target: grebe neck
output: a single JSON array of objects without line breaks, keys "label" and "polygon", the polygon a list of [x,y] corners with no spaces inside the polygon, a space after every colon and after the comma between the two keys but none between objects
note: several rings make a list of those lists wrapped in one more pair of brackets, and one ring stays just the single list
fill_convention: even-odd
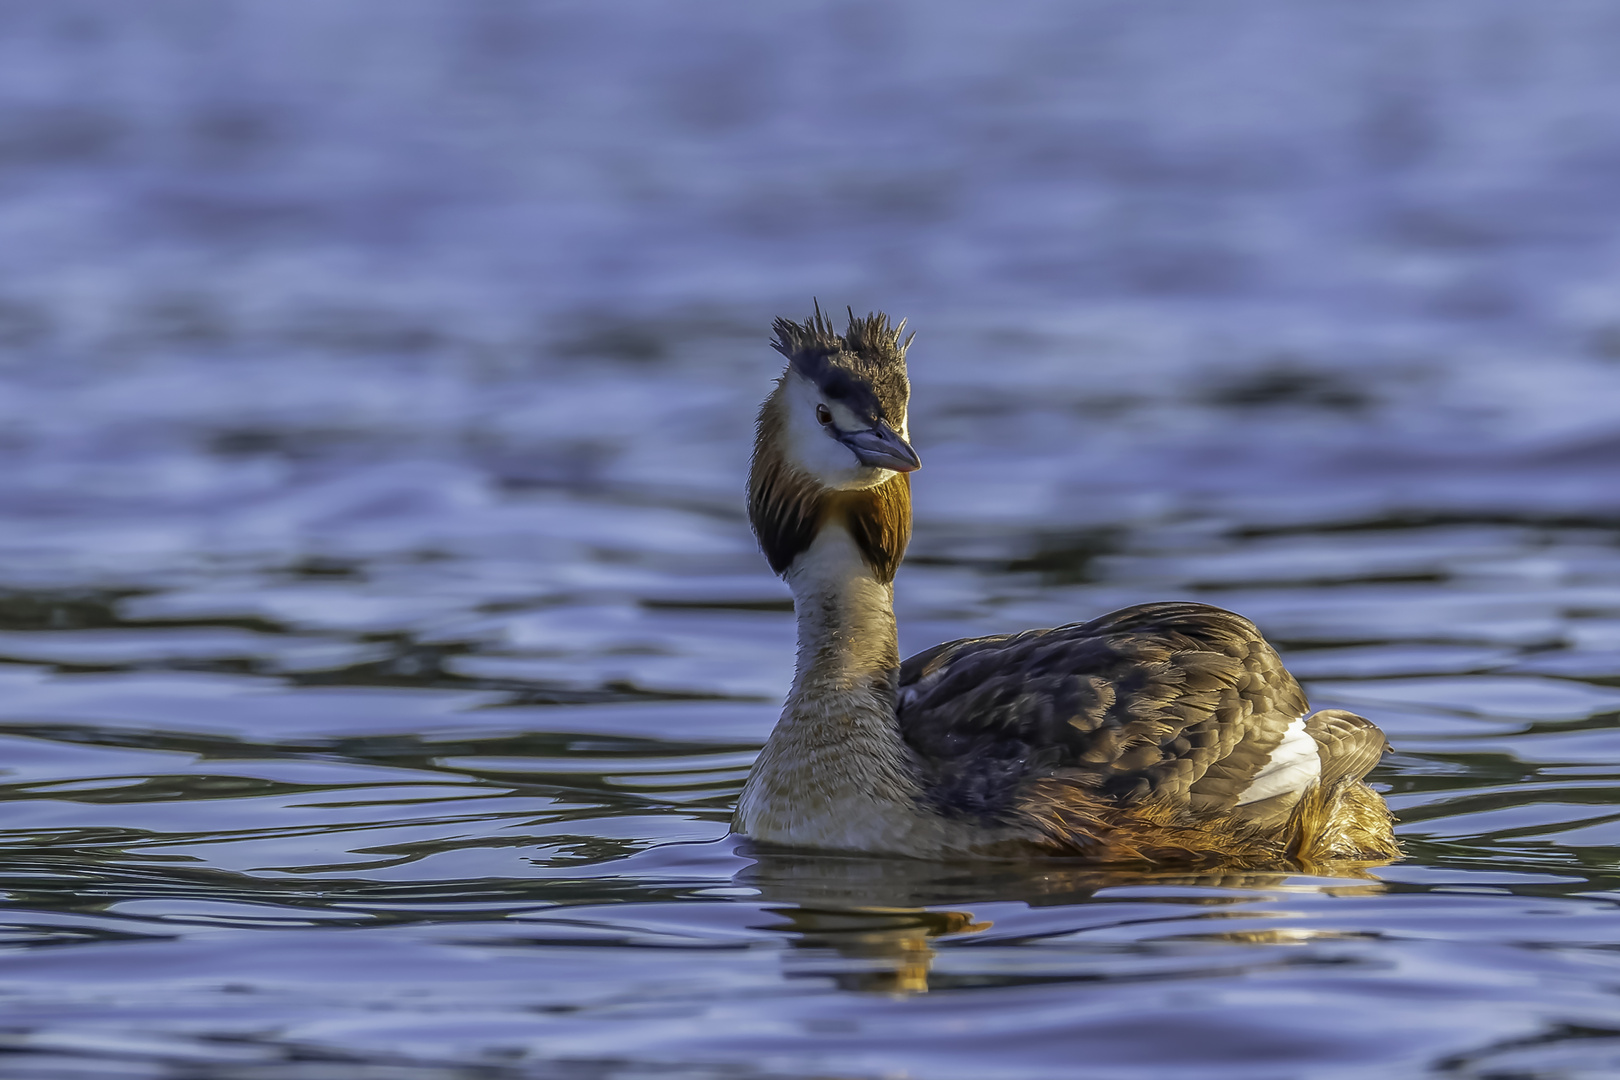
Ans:
[{"label": "grebe neck", "polygon": [[809,701],[857,695],[882,703],[892,720],[899,659],[892,584],[879,580],[844,525],[828,522],[808,548],[794,562],[786,576],[794,595],[798,642],[794,681],[787,700],[788,712]]},{"label": "grebe neck", "polygon": [[758,840],[796,846],[904,853],[918,848],[914,837],[922,796],[911,755],[903,742],[895,713],[899,662],[891,584],[878,580],[845,527],[828,524],[785,574],[794,592],[798,631],[796,674],[780,718],[750,774],[737,807],[733,826]]}]

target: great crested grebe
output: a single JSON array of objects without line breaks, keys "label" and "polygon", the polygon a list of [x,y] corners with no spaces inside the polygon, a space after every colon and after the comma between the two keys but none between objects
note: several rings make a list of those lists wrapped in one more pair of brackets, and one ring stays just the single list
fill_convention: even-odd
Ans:
[{"label": "great crested grebe", "polygon": [[1189,601],[1138,605],[1084,623],[945,643],[900,661],[891,586],[911,532],[910,476],[921,462],[908,442],[906,340],[882,313],[856,318],[840,336],[818,308],[806,323],[777,319],[773,346],[789,364],[759,413],[749,484],[750,521],[769,564],[793,589],[798,638],[796,672],[782,715],[750,774],[734,815],[734,830],[767,844],[926,858],[1076,856],[1099,862],[1200,863],[1253,866],[1349,859],[1385,860],[1399,856],[1385,802],[1361,781],[1389,747],[1380,729],[1362,717],[1338,710],[1309,711],[1301,688],[1251,621],[1225,610]]}]

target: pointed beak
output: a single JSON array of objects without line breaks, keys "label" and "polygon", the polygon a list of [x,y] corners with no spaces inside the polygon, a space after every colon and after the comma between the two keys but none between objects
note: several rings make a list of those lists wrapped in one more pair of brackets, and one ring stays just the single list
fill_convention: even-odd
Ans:
[{"label": "pointed beak", "polygon": [[885,422],[880,421],[872,429],[850,433],[838,433],[837,438],[854,453],[862,465],[888,469],[898,472],[911,472],[921,467],[920,459],[909,443],[896,432]]}]

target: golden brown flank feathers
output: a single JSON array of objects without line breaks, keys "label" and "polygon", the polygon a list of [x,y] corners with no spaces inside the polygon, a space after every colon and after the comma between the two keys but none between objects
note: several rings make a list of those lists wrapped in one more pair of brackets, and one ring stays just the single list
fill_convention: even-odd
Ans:
[{"label": "golden brown flank feathers", "polygon": [[1152,801],[1139,805],[1123,805],[1061,780],[1046,778],[1026,785],[1018,804],[1018,815],[1038,829],[1042,837],[1028,844],[1031,853],[1081,856],[1098,863],[1210,866],[1238,869],[1257,869],[1291,865],[1307,869],[1347,860],[1381,862],[1401,857],[1392,829],[1394,820],[1382,798],[1358,779],[1311,786],[1293,807],[1280,827],[1263,827],[1229,815],[1192,815],[1170,801]]},{"label": "golden brown flank feathers", "polygon": [[797,556],[808,548],[824,525],[844,524],[880,583],[891,583],[909,542],[911,530],[910,474],[897,473],[875,487],[846,490],[828,489],[786,460],[783,450],[784,425],[781,387],[761,407],[756,429],[756,441],[750,476],[749,513],[756,535],[773,571],[783,575]]}]

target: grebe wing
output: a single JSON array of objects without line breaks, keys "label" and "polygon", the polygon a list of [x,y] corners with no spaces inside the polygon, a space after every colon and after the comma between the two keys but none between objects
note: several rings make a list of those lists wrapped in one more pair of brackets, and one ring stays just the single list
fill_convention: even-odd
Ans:
[{"label": "grebe wing", "polygon": [[1197,602],[1169,602],[1129,607],[1082,624],[945,643],[904,661],[899,676],[897,713],[902,733],[928,776],[928,791],[945,812],[992,816],[1013,804],[1024,781],[1057,776],[1120,802],[1165,801],[1199,814],[1245,808],[1280,811],[1317,777],[1329,778],[1317,757],[1343,760],[1333,775],[1362,775],[1375,762],[1369,728],[1382,754],[1382,733],[1362,718],[1339,712],[1312,731],[1303,723],[1308,707],[1300,686],[1249,619]]},{"label": "grebe wing", "polygon": [[1321,782],[1326,787],[1342,779],[1359,779],[1367,774],[1392,747],[1380,729],[1363,717],[1341,710],[1321,710],[1306,717],[1305,728],[1318,745],[1322,771]]}]

